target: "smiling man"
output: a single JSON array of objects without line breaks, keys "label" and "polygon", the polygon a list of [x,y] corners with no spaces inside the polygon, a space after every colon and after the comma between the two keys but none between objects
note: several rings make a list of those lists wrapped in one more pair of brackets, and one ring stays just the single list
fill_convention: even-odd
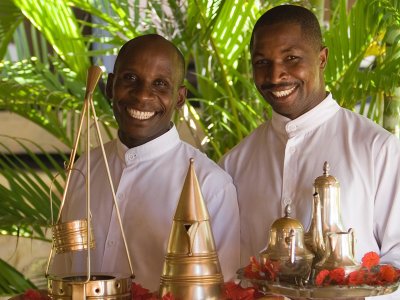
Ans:
[{"label": "smiling man", "polygon": [[[299,6],[285,5],[273,8],[262,15],[255,24],[250,44],[254,82],[259,92],[273,109],[272,118],[261,125],[232,150],[224,156],[220,164],[232,177],[237,190],[240,214],[241,238],[241,265],[247,265],[250,256],[256,256],[269,242],[269,230],[273,222],[284,215],[286,205],[291,204],[292,216],[300,220],[306,229],[310,226],[313,198],[313,185],[315,178],[322,175],[324,162],[328,161],[331,167],[330,173],[338,179],[341,185],[341,212],[345,230],[353,227],[356,237],[356,257],[359,261],[366,252],[374,251],[380,254],[382,262],[400,267],[400,231],[398,227],[400,208],[400,142],[396,137],[364,117],[340,107],[325,88],[324,71],[328,56],[328,49],[323,46],[320,27],[316,18],[311,11]],[[400,299],[397,294],[393,299]]]},{"label": "smiling man", "polygon": [[[127,42],[121,49],[117,57],[113,73],[109,74],[106,89],[108,97],[112,100],[113,110],[119,127],[118,138],[104,145],[109,165],[136,278],[135,282],[154,292],[158,289],[169,236],[175,211],[187,172],[190,158],[194,158],[196,172],[204,199],[209,210],[213,232],[223,274],[226,281],[234,278],[239,265],[239,216],[235,188],[229,175],[197,149],[180,140],[176,127],[171,121],[172,113],[183,106],[186,98],[186,89],[183,85],[185,74],[185,64],[182,54],[174,45],[159,35],[152,34],[138,37]],[[129,267],[106,173],[100,149],[96,148],[91,153],[91,209],[96,247],[93,251],[91,262],[93,272],[120,274],[129,274]],[[85,174],[86,160],[82,157],[74,166],[82,172],[74,172],[63,214],[63,222],[85,217],[85,182],[80,174]],[[70,274],[85,270],[86,252],[63,255],[57,255],[52,273],[64,273]]]}]

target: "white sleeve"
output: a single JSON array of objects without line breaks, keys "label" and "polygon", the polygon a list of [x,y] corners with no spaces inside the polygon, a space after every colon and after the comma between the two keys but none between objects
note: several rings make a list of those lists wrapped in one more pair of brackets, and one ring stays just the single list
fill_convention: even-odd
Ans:
[{"label": "white sleeve", "polygon": [[237,200],[236,189],[232,183],[228,183],[223,189],[207,201],[207,206],[210,216],[210,221],[222,271],[223,273],[225,282],[230,281],[236,278],[236,272],[240,266],[240,237],[239,210]]}]

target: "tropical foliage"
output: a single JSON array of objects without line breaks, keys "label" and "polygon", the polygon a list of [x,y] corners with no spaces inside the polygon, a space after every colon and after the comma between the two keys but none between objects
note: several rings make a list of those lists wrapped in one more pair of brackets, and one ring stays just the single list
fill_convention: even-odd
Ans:
[{"label": "tropical foliage", "polygon": [[[186,83],[190,91],[190,101],[176,116],[176,124],[187,124],[197,146],[215,160],[219,158],[270,115],[270,108],[257,93],[252,81],[248,44],[252,26],[260,14],[270,7],[286,2],[308,5],[308,1],[206,0],[176,0],[154,1],[124,0],[46,0],[38,1],[2,0],[0,6],[0,109],[11,111],[39,125],[71,149],[74,139],[85,90],[85,78],[88,67],[92,64],[104,65],[124,42],[138,35],[157,32],[174,42],[182,51],[188,63],[188,75]],[[326,72],[327,85],[340,104],[350,109],[357,110],[378,122],[382,122],[385,110],[385,95],[390,97],[393,105],[399,78],[398,32],[392,28],[400,24],[399,1],[358,0],[349,12],[346,0],[331,1],[329,24],[324,27],[324,38],[330,50],[330,57]],[[22,145],[37,167],[33,169],[7,148],[7,138],[1,139],[0,173],[8,183],[0,186],[0,233],[42,239],[46,239],[45,227],[50,224],[51,214],[48,198],[48,183],[57,171],[62,174],[62,169],[50,154],[34,143],[13,137],[13,141]],[[111,128],[116,126],[109,103],[103,94],[104,80],[94,95],[97,115],[106,133],[111,137]],[[364,58],[373,55],[374,62],[360,70],[360,65]],[[62,193],[62,176],[54,182],[54,191]],[[400,116],[398,106],[390,106],[394,116]],[[13,291],[21,291],[17,284],[23,280],[21,275]],[[0,285],[0,295],[10,292]],[[45,174],[47,181],[38,175],[38,169]],[[54,148],[54,153],[64,157],[60,150]],[[0,275],[6,267],[0,263]],[[11,43],[16,52],[9,51]],[[48,164],[43,164],[43,156]]]}]

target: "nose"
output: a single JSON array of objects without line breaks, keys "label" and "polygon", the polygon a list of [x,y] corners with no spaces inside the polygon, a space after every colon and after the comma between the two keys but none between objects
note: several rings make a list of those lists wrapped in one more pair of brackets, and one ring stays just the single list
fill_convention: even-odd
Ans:
[{"label": "nose", "polygon": [[151,88],[152,87],[147,84],[142,82],[142,83],[135,85],[131,91],[133,95],[137,100],[138,101],[146,101],[150,100],[154,98],[154,96],[153,92]]},{"label": "nose", "polygon": [[280,82],[286,80],[288,75],[286,67],[281,63],[271,63],[267,71],[267,74],[266,74],[269,80],[267,80],[271,83],[275,84]]}]

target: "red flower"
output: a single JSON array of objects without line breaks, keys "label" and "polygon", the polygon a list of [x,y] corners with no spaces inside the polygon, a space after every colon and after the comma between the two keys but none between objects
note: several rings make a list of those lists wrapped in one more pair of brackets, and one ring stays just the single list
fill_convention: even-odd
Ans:
[{"label": "red flower", "polygon": [[43,295],[37,290],[32,289],[27,289],[23,295],[23,299],[26,300],[40,300],[49,299],[48,297]]},{"label": "red flower", "polygon": [[263,271],[267,280],[274,281],[276,278],[279,271],[279,262],[275,261],[268,260],[264,263],[263,268],[264,266]]},{"label": "red flower", "polygon": [[398,276],[396,270],[390,265],[384,265],[380,267],[378,278],[384,282],[391,283],[392,283],[396,280]]},{"label": "red flower", "polygon": [[165,300],[175,300],[175,299],[172,294],[173,293],[169,292],[160,299]]},{"label": "red flower", "polygon": [[324,269],[325,270],[321,270],[316,277],[315,282],[317,286],[320,286],[324,284],[325,279],[329,276],[330,272],[329,271]]},{"label": "red flower", "polygon": [[229,300],[252,300],[254,299],[254,295],[255,289],[250,287],[248,288],[243,288],[239,285],[234,283],[235,282],[228,282],[224,284],[223,293],[224,299]]},{"label": "red flower", "polygon": [[337,268],[333,270],[332,269],[329,273],[329,276],[331,280],[332,281],[336,284],[344,284],[345,282],[345,272],[343,268]]},{"label": "red flower", "polygon": [[150,293],[148,289],[143,288],[140,284],[136,284],[134,281],[132,284],[132,300],[156,300],[157,298],[151,293]]},{"label": "red flower", "polygon": [[359,271],[354,271],[349,274],[348,279],[347,281],[349,285],[359,285],[364,283],[364,278],[366,273],[365,270],[357,270]]},{"label": "red flower", "polygon": [[362,266],[367,268],[369,270],[373,267],[378,265],[380,260],[380,259],[379,255],[375,252],[367,252],[362,259]]},{"label": "red flower", "polygon": [[260,264],[259,263],[254,256],[251,256],[250,259],[250,264],[245,267],[244,270],[244,274],[246,278],[253,279],[262,279],[261,272]]}]

